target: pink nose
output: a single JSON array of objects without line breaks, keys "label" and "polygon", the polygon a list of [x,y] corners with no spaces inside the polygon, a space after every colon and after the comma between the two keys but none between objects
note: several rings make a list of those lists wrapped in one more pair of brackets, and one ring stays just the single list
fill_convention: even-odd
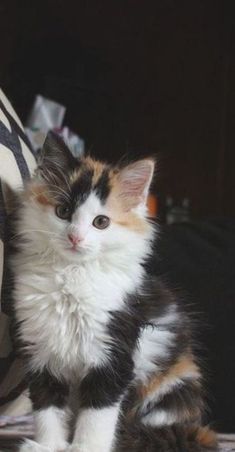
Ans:
[{"label": "pink nose", "polygon": [[81,241],[81,239],[78,235],[70,233],[69,235],[68,233],[68,238],[73,245],[75,245]]}]

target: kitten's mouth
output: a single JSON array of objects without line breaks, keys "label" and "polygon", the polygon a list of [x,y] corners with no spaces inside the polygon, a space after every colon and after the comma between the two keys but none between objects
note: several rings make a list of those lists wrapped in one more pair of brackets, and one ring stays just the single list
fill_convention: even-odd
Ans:
[{"label": "kitten's mouth", "polygon": [[69,248],[68,248],[71,252],[75,253],[79,251],[78,247],[75,245],[73,246]]},{"label": "kitten's mouth", "polygon": [[70,247],[66,248],[66,251],[68,251],[70,256],[74,255],[74,256],[78,255],[82,256],[87,255],[87,256],[93,254],[93,250],[92,250],[89,248],[82,246],[75,246],[77,245]]},{"label": "kitten's mouth", "polygon": [[72,245],[74,246],[65,246],[63,247],[64,251],[71,253],[76,253],[80,251],[79,247],[76,245]]},{"label": "kitten's mouth", "polygon": [[80,253],[85,250],[84,249],[82,246],[74,245],[65,249],[74,254],[79,253]]},{"label": "kitten's mouth", "polygon": [[88,247],[81,244],[77,245],[78,244],[75,244],[71,246],[65,246],[64,249],[65,252],[69,254],[68,255],[72,256],[73,254],[75,257],[76,253],[78,255],[90,254],[92,250]]}]

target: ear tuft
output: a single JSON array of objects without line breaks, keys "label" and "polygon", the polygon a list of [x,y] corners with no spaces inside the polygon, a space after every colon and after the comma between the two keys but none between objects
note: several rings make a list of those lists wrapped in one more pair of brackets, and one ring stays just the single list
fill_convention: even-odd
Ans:
[{"label": "ear tuft", "polygon": [[155,165],[153,159],[143,159],[130,164],[121,170],[119,175],[120,193],[121,196],[129,201],[129,205],[132,207],[136,206],[139,204],[144,204],[146,201],[149,189],[152,179]]},{"label": "ear tuft", "polygon": [[71,169],[73,169],[77,162],[73,156],[71,152],[63,140],[59,135],[52,131],[50,131],[47,135],[42,149],[39,158],[39,168],[43,171],[44,168],[48,169],[51,171],[58,172],[62,171],[66,172]]}]

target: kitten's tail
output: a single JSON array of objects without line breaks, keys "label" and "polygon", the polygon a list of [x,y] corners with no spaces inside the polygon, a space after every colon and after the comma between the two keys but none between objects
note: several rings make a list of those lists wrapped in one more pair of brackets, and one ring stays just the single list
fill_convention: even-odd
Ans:
[{"label": "kitten's tail", "polygon": [[146,426],[139,422],[139,423],[128,424],[125,429],[121,433],[116,452],[144,452],[142,451],[151,452],[202,452],[210,450],[217,451],[217,440],[215,432],[208,427],[190,427],[176,426],[157,428]]}]

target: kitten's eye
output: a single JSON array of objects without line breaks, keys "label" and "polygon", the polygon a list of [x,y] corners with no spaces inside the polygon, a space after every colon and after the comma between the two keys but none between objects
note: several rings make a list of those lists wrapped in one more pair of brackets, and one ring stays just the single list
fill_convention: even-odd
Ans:
[{"label": "kitten's eye", "polygon": [[108,227],[110,223],[110,219],[106,216],[102,215],[98,215],[93,221],[93,226],[97,228],[98,229],[104,229]]},{"label": "kitten's eye", "polygon": [[70,217],[71,213],[71,208],[67,205],[57,205],[55,211],[57,216],[62,219],[68,219]]}]

